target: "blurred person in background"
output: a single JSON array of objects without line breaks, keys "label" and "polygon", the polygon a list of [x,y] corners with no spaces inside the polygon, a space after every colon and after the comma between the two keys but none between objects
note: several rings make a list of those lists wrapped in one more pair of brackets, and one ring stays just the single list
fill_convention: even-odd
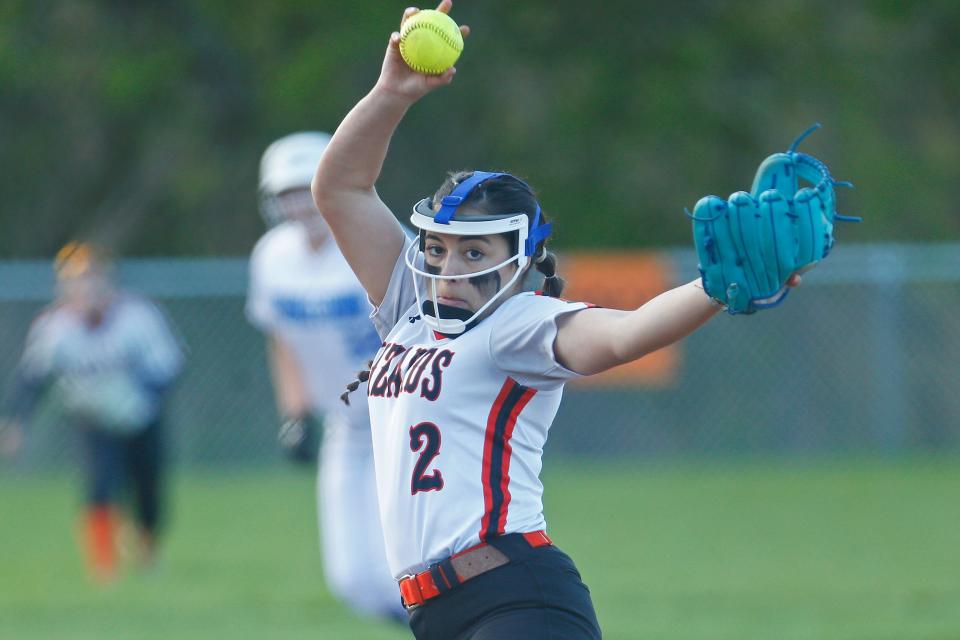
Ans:
[{"label": "blurred person in background", "polygon": [[378,512],[369,416],[365,400],[347,406],[338,400],[344,385],[368,362],[381,344],[369,316],[371,309],[366,294],[339,251],[311,198],[310,183],[330,136],[320,132],[298,132],[279,139],[268,147],[261,158],[260,177],[261,211],[269,229],[256,245],[251,258],[247,316],[267,337],[270,368],[281,424],[278,436],[283,451],[292,461],[308,464],[318,460],[317,493],[321,547],[326,581],[333,594],[359,614],[402,620],[406,618],[388,567]]},{"label": "blurred person in background", "polygon": [[116,289],[111,265],[103,251],[86,243],[69,243],[55,256],[56,300],[36,317],[31,326],[6,407],[5,418],[0,418],[0,449],[12,456],[22,447],[24,428],[47,391],[57,396],[67,422],[77,430],[83,445],[87,508],[83,520],[84,546],[92,576],[103,583],[116,577],[121,502],[129,495],[132,500],[131,519],[136,530],[136,558],[144,568],[154,563],[162,520],[164,465],[164,405],[172,385],[182,368],[184,351],[162,312],[147,299]]}]

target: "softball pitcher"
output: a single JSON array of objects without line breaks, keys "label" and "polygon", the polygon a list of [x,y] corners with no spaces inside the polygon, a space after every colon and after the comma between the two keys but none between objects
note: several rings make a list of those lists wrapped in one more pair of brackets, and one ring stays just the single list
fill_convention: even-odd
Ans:
[{"label": "softball pitcher", "polygon": [[361,614],[396,618],[404,613],[387,566],[377,506],[369,416],[365,401],[346,406],[337,399],[344,385],[375,353],[381,343],[369,318],[370,308],[366,295],[335,244],[309,193],[310,182],[330,136],[320,132],[298,132],[275,141],[262,156],[260,176],[261,211],[270,228],[257,244],[251,258],[247,316],[267,336],[272,379],[281,416],[280,444],[291,459],[310,463],[317,459],[317,442],[322,433],[317,484],[319,526],[326,581],[333,594]]},{"label": "softball pitcher", "polygon": [[[374,189],[392,136],[407,110],[426,94],[452,81],[455,69],[433,77],[413,72],[401,59],[398,32],[391,36],[378,82],[341,122],[321,161],[312,187],[315,199],[343,253],[376,307],[373,318],[384,343],[370,368],[367,392],[371,415],[379,504],[389,564],[409,613],[411,628],[418,639],[600,638],[600,631],[589,592],[573,563],[547,536],[539,475],[544,445],[566,381],[629,362],[687,336],[721,310],[697,280],[666,292],[634,311],[603,309],[558,298],[563,286],[554,257],[544,245],[552,230],[531,187],[521,179],[501,172],[466,171],[452,174],[434,194],[416,203],[409,219],[420,234],[411,241]],[[543,292],[525,291],[524,282],[538,276]],[[448,12],[452,2],[444,0],[437,9]]]}]

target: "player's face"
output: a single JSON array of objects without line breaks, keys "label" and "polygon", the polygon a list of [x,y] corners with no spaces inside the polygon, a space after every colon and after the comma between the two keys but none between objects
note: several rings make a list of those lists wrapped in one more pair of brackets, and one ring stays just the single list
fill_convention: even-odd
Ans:
[{"label": "player's face", "polygon": [[[513,276],[517,268],[515,263],[508,264],[495,272],[470,278],[469,274],[479,272],[506,261],[512,254],[510,244],[504,235],[461,236],[448,234],[426,233],[424,251],[427,271],[444,276],[466,275],[468,277],[446,280],[436,280],[437,303],[472,311],[479,309],[497,293]],[[432,286],[428,286],[428,294],[432,294]]]},{"label": "player's face", "polygon": [[295,189],[281,193],[277,197],[277,204],[280,208],[282,217],[287,220],[297,221],[305,226],[312,237],[318,239],[325,239],[329,234],[329,229],[316,207],[309,189]]},{"label": "player's face", "polygon": [[91,316],[103,313],[109,305],[112,289],[109,279],[106,275],[98,271],[90,271],[83,274],[63,279],[58,284],[61,296],[65,304],[74,309],[83,316]]}]

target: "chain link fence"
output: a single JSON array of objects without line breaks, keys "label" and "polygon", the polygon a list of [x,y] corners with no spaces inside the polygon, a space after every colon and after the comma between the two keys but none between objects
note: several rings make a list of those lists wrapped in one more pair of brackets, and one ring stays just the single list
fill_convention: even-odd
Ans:
[{"label": "chain link fence", "polygon": [[[652,457],[693,455],[887,453],[960,448],[960,282],[960,245],[845,245],[806,278],[780,309],[747,317],[721,316],[678,346],[678,369],[668,384],[655,386],[569,387],[552,432],[547,454]],[[167,311],[188,349],[187,367],[172,398],[169,413],[171,448],[178,465],[275,464],[280,460],[274,440],[277,419],[267,369],[263,338],[245,320],[246,261],[241,259],[123,260],[118,269],[122,285],[153,298]],[[0,262],[0,359],[4,381],[10,382],[31,319],[50,299],[53,282],[48,262]],[[53,403],[46,403],[31,428],[28,447],[18,464],[21,469],[51,468],[73,456],[76,448]],[[678,282],[691,279],[697,271],[692,251],[663,252]]]}]

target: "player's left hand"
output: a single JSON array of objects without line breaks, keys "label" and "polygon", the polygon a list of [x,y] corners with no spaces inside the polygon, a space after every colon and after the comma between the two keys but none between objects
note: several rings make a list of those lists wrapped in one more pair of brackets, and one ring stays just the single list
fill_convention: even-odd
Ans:
[{"label": "player's left hand", "polygon": [[286,457],[292,461],[303,464],[309,464],[316,461],[319,447],[319,434],[322,428],[322,421],[309,412],[301,416],[285,420],[281,425],[278,434],[278,440]]}]

